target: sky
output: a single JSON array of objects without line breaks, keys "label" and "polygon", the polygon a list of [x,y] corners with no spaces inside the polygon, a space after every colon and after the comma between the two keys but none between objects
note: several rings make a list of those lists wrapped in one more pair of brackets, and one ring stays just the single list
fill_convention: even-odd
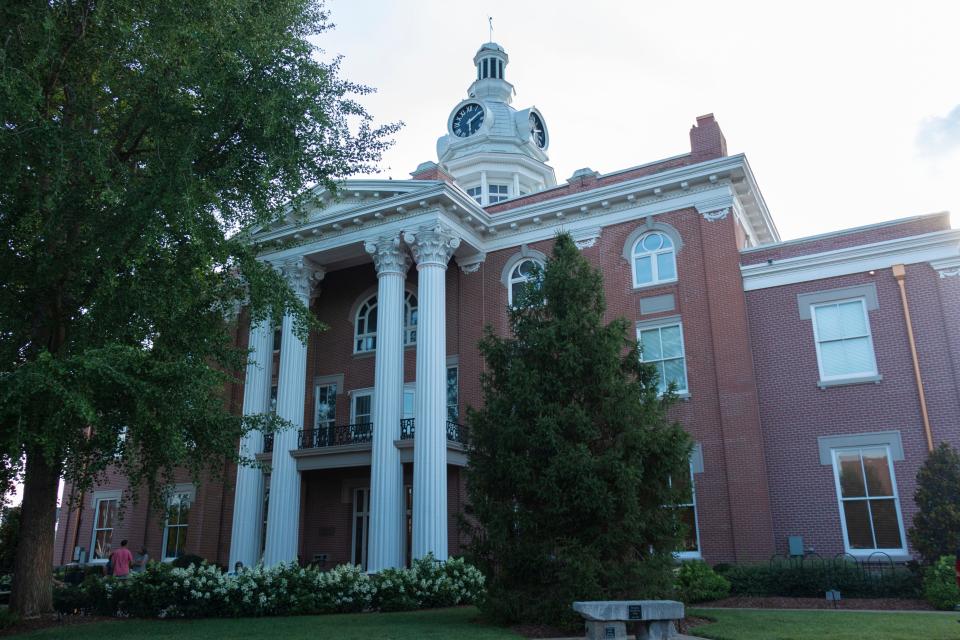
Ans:
[{"label": "sky", "polygon": [[493,16],[493,37],[511,56],[505,76],[516,88],[514,107],[536,106],[544,114],[550,137],[549,159],[561,184],[582,166],[606,173],[690,151],[688,132],[698,115],[714,113],[726,137],[729,153],[746,153],[783,240],[908,216],[950,210],[954,228],[960,221],[960,2],[808,1],[804,3],[651,1],[536,2],[521,0],[470,3],[433,0],[327,0],[335,29],[314,39],[326,59],[341,55],[343,76],[379,90],[361,101],[379,122],[402,121],[405,125],[382,161],[379,177],[406,178],[421,161],[436,160],[436,139],[445,133],[449,111],[463,98],[474,77],[473,54],[488,38],[488,16]]}]

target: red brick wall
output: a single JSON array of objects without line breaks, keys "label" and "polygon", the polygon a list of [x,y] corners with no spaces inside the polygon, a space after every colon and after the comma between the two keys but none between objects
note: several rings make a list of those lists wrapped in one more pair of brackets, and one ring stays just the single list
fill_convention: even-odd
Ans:
[{"label": "red brick wall", "polygon": [[[806,545],[825,557],[844,551],[841,527],[832,467],[819,464],[817,437],[899,429],[905,450],[905,460],[893,463],[906,529],[916,509],[913,500],[916,473],[927,452],[899,291],[889,268],[871,275],[865,273],[748,292],[747,297],[762,416],[777,552],[786,553],[787,535],[802,535]],[[960,287],[941,281],[927,264],[907,266],[907,289],[934,438],[960,446],[960,399],[957,382],[957,318],[960,311]],[[876,284],[880,308],[869,313],[880,382],[818,389],[819,374],[811,321],[799,318],[797,294],[865,284]]]}]

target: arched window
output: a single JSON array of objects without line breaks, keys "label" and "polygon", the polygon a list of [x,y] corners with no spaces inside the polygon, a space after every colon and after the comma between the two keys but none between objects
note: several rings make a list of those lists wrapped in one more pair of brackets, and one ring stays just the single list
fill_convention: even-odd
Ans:
[{"label": "arched window", "polygon": [[[373,295],[361,304],[356,314],[355,325],[354,353],[373,352],[376,348],[377,318],[377,296]],[[416,296],[410,292],[406,292],[404,304],[404,345],[416,344],[418,313]]]},{"label": "arched window", "polygon": [[417,339],[417,331],[418,317],[417,298],[410,292],[406,292],[405,296],[404,315],[404,345],[416,344]]},{"label": "arched window", "polygon": [[362,304],[357,313],[355,324],[355,346],[354,351],[358,353],[372,351],[376,349],[377,313],[377,297],[374,295]]},{"label": "arched window", "polygon": [[676,259],[676,250],[674,243],[668,235],[659,231],[654,231],[642,235],[633,246],[632,255],[633,278],[635,287],[660,282],[670,282],[677,280]]},{"label": "arched window", "polygon": [[534,275],[536,268],[543,269],[543,265],[531,258],[526,258],[518,262],[511,271],[508,284],[508,300],[511,307],[520,294],[523,286],[530,282]]}]

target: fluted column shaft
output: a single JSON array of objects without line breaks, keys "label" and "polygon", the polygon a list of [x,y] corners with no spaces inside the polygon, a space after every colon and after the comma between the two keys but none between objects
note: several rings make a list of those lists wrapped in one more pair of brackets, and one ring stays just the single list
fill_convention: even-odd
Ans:
[{"label": "fluted column shaft", "polygon": [[443,226],[437,225],[404,235],[417,263],[418,275],[418,322],[415,401],[416,421],[414,452],[413,515],[412,556],[418,559],[431,553],[439,560],[446,560],[448,553],[447,519],[446,396],[445,272],[450,256],[459,245],[459,239]]},{"label": "fluted column shaft", "polygon": [[399,236],[366,243],[365,249],[373,258],[378,274],[376,354],[375,359],[375,391],[373,409],[373,439],[372,443],[367,564],[367,571],[374,572],[404,566],[403,535],[404,515],[403,474],[399,451],[395,444],[400,435],[400,421],[402,413],[404,326],[404,283],[409,260]]},{"label": "fluted column shaft", "polygon": [[[236,481],[229,564],[231,570],[238,561],[249,567],[255,565],[259,561],[263,498],[263,473],[261,469],[238,464]],[[243,412],[245,416],[267,413],[269,409],[273,343],[273,332],[267,320],[251,325],[248,347],[250,354],[246,370],[243,401]],[[241,439],[239,452],[242,459],[251,459],[263,449],[263,434],[258,430],[252,430]]]},{"label": "fluted column shaft", "polygon": [[[275,433],[272,457],[266,540],[263,561],[266,566],[297,561],[300,506],[300,477],[291,451],[297,448],[298,431],[303,429],[306,382],[306,366],[307,346],[294,332],[294,317],[288,313],[283,317],[278,387],[277,416],[293,424],[291,428]],[[323,272],[302,257],[284,263],[281,268],[291,287],[305,305],[309,303],[312,284]]]}]

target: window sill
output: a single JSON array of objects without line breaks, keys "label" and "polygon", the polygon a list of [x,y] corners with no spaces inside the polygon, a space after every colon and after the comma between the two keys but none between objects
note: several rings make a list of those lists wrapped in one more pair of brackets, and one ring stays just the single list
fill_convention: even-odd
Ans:
[{"label": "window sill", "polygon": [[677,278],[672,280],[652,282],[638,285],[634,283],[632,287],[633,291],[643,291],[662,287],[666,287],[675,285],[679,282]]},{"label": "window sill", "polygon": [[914,559],[904,550],[848,550],[846,553],[858,560],[865,561],[869,560],[871,556],[875,557],[876,561],[880,562],[885,561],[888,556],[892,562],[908,562]]},{"label": "window sill", "polygon": [[818,380],[817,385],[820,389],[824,389],[832,387],[862,384],[879,384],[883,379],[882,375],[876,375],[862,376],[831,380]]}]

